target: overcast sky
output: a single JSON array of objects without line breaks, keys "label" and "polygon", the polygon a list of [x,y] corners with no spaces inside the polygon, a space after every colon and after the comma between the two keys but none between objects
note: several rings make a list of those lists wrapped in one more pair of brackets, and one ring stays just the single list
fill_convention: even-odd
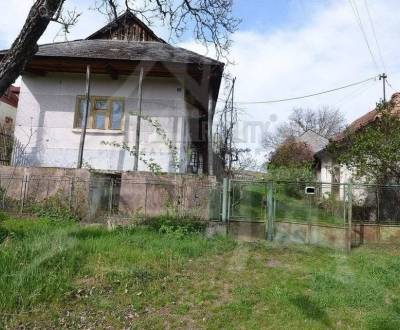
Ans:
[{"label": "overcast sky", "polygon": [[[236,101],[260,101],[298,96],[341,86],[377,75],[386,70],[389,77],[389,81],[396,90],[400,87],[400,58],[398,54],[400,31],[400,20],[398,16],[399,0],[367,0],[386,69],[380,58],[367,13],[364,0],[354,0],[357,4],[363,26],[366,32],[377,66],[373,62],[354,14],[348,0],[235,0],[234,13],[243,20],[239,30],[233,37],[234,43],[231,56],[236,64],[228,68],[237,78]],[[241,124],[256,121],[271,129],[280,122],[286,119],[293,107],[317,107],[321,105],[329,105],[341,108],[349,122],[373,108],[375,104],[382,96],[382,87],[380,81],[371,82],[336,93],[303,100],[276,104],[243,106]],[[2,13],[2,23],[0,27],[0,48],[7,48],[16,36],[33,1],[29,0],[0,1],[0,9]],[[93,11],[88,10],[95,0],[67,0],[70,7],[76,6],[83,14],[78,25],[73,29],[69,39],[83,38],[106,23],[105,17]],[[246,144],[255,150],[260,147],[261,131],[257,131],[255,136],[251,137],[250,131],[241,128],[241,137],[245,136]],[[42,38],[41,42],[50,42],[62,39],[62,37],[55,38],[58,27],[53,24]],[[188,38],[181,43],[191,49],[201,51],[201,48]],[[166,36],[167,30],[155,27],[156,33]],[[391,94],[394,90],[389,89],[387,93]]]}]

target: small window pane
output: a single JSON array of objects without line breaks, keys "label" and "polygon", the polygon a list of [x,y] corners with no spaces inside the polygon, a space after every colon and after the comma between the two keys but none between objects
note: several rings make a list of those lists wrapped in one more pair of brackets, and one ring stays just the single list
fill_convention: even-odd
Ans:
[{"label": "small window pane", "polygon": [[112,104],[111,123],[111,129],[121,129],[121,122],[123,109],[123,105],[122,101],[113,101]]},{"label": "small window pane", "polygon": [[95,129],[105,129],[106,115],[106,113],[104,112],[96,112],[95,119]]},{"label": "small window pane", "polygon": [[[79,110],[78,117],[76,121],[77,128],[81,128],[83,127],[84,119],[84,112],[86,105],[86,99],[80,99],[79,102]],[[89,104],[89,110],[90,108],[90,102]]]},{"label": "small window pane", "polygon": [[108,104],[107,100],[96,100],[95,104],[95,108],[98,110],[108,110]]}]

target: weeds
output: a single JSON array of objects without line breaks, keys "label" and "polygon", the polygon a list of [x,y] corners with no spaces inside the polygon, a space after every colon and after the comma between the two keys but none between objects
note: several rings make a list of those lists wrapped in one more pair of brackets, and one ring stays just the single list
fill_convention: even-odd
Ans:
[{"label": "weeds", "polygon": [[400,253],[397,246],[387,246],[383,248],[361,248],[347,255],[326,249],[301,246],[288,247],[265,243],[251,244],[238,244],[227,238],[219,237],[208,239],[201,235],[202,226],[186,219],[163,218],[150,221],[148,227],[121,228],[111,231],[100,228],[84,228],[73,222],[42,220],[4,220],[1,227],[7,231],[7,240],[0,245],[0,328],[36,328],[40,329],[79,328],[146,328],[271,329],[320,329],[335,328],[358,329],[400,329],[400,285],[398,279],[400,268]]},{"label": "weeds", "polygon": [[56,195],[49,197],[43,201],[37,203],[31,202],[29,207],[27,211],[36,216],[40,218],[44,218],[49,219],[60,221],[74,221],[78,219],[72,212],[68,204],[64,199],[62,195],[56,194]]}]

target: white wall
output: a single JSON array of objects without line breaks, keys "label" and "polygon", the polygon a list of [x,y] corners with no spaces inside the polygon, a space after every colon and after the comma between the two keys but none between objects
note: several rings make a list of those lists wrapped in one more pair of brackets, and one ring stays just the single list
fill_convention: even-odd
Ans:
[{"label": "white wall", "polygon": [[[85,95],[85,76],[77,74],[49,74],[44,77],[26,75],[22,78],[19,104],[17,113],[15,134],[22,144],[27,146],[27,152],[28,164],[32,166],[65,167],[76,167],[80,137],[80,130],[73,129],[76,100],[77,95]],[[118,132],[112,131],[88,130],[84,153],[84,162],[93,168],[105,170],[132,170],[134,158],[126,152],[114,147],[102,145],[102,141],[115,142],[121,143],[125,141],[131,146],[135,146],[136,116],[131,113],[137,113],[137,94],[138,76],[121,77],[117,80],[112,80],[108,75],[96,75],[92,77],[91,95],[96,96],[125,97],[125,114],[124,129]],[[143,114],[159,121],[162,127],[168,134],[168,138],[174,141],[179,152],[183,170],[185,168],[185,156],[189,142],[187,137],[182,133],[187,122],[188,111],[184,99],[184,89],[181,83],[173,79],[167,78],[146,78],[143,85]],[[172,171],[170,150],[155,131],[154,127],[143,119],[140,143],[142,151],[146,153],[146,158],[153,158],[167,173]],[[144,163],[140,161],[139,170],[148,170]]]},{"label": "white wall", "polygon": [[[322,192],[327,194],[331,194],[331,187],[328,183],[332,183],[333,176],[332,173],[333,167],[335,164],[329,156],[323,156],[321,159],[321,170],[318,176],[319,181],[323,183],[327,183],[327,185],[323,185]],[[350,182],[353,176],[352,171],[345,166],[340,166],[340,183],[342,184],[346,184]],[[344,186],[342,185],[340,188],[340,199],[343,200],[345,195]]]}]

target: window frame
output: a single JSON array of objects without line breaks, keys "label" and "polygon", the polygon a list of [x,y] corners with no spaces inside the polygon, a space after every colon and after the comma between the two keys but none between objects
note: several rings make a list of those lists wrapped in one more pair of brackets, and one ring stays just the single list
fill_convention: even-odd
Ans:
[{"label": "window frame", "polygon": [[[99,131],[99,132],[104,131],[123,131],[125,116],[125,97],[96,96],[95,96],[90,96],[90,107],[88,116],[87,129]],[[86,96],[82,95],[78,95],[76,98],[76,103],[74,116],[73,129],[82,129],[81,124],[82,118],[81,120],[80,108],[81,102],[86,100]],[[112,109],[114,101],[120,101],[122,106],[121,113],[120,127],[112,129]],[[97,113],[101,113],[105,114],[105,128],[96,128],[95,123]],[[107,109],[96,109],[96,101],[107,101]]]}]

